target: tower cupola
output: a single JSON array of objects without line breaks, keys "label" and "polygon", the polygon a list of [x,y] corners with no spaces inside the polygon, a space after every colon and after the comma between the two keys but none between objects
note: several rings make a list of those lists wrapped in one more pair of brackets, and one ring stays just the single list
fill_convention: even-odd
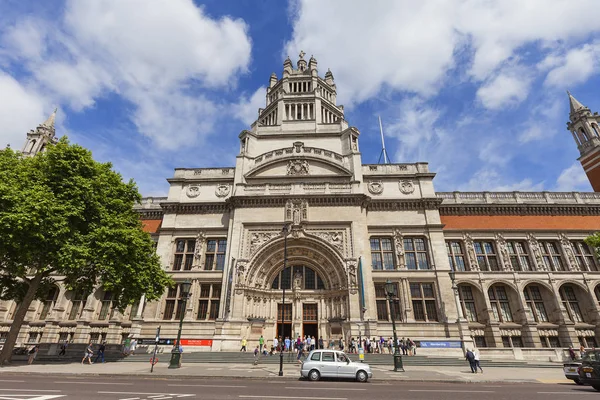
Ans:
[{"label": "tower cupola", "polygon": [[299,55],[299,58],[297,63],[298,71],[302,72],[306,71],[307,67],[307,63],[304,59],[305,52],[303,51],[301,51]]}]

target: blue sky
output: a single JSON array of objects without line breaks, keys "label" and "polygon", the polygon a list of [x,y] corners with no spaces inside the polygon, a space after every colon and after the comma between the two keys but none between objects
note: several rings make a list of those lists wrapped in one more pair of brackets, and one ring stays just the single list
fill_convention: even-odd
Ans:
[{"label": "blue sky", "polygon": [[592,190],[577,160],[577,148],[565,126],[568,116],[567,88],[592,111],[600,111],[600,25],[597,18],[597,0],[527,0],[526,5],[520,0],[364,0],[205,0],[93,0],[81,1],[3,0],[0,4],[0,142],[21,149],[27,131],[42,122],[55,107],[59,107],[57,132],[91,149],[98,160],[111,161],[124,177],[135,179],[144,195],[165,195],[174,167],[233,166],[238,146],[238,134],[256,118],[257,109],[264,104],[264,88],[272,71],[280,75],[286,54],[295,61],[301,49],[317,58],[321,76],[330,68],[336,80],[339,103],[345,106],[347,120],[361,131],[360,144],[364,163],[377,163],[381,148],[377,115],[382,117],[388,152],[394,162],[429,161],[431,170],[438,174],[434,181],[437,191],[522,190]]}]

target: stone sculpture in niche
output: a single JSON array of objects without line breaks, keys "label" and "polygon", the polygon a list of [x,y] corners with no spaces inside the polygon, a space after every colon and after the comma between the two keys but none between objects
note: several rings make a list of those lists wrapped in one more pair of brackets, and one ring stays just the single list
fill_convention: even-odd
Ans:
[{"label": "stone sculpture in niche", "polygon": [[230,192],[230,186],[226,184],[220,184],[216,186],[215,192],[216,196],[222,198],[222,197],[226,197]]},{"label": "stone sculpture in niche", "polygon": [[189,185],[186,190],[186,195],[190,198],[194,198],[200,195],[200,186],[198,185]]},{"label": "stone sculpture in niche", "polygon": [[309,164],[307,160],[290,160],[287,167],[287,175],[308,175],[309,173]]},{"label": "stone sculpture in niche", "polygon": [[368,189],[370,193],[375,194],[380,194],[382,193],[384,189],[383,184],[381,181],[372,181],[368,183]]},{"label": "stone sculpture in niche", "polygon": [[405,255],[403,241],[403,235],[400,229],[395,229],[394,232],[394,242],[398,264],[398,269],[404,269],[405,267]]},{"label": "stone sculpture in niche", "polygon": [[401,193],[406,194],[411,194],[415,191],[415,187],[413,183],[410,181],[406,180],[402,180],[399,182],[399,186]]},{"label": "stone sculpture in niche", "polygon": [[301,290],[302,288],[302,281],[303,277],[302,273],[298,272],[296,272],[294,276],[293,285],[293,289],[296,290]]},{"label": "stone sculpture in niche", "polygon": [[285,207],[285,212],[284,219],[286,222],[290,222],[294,225],[298,225],[308,220],[308,200],[287,200]]}]

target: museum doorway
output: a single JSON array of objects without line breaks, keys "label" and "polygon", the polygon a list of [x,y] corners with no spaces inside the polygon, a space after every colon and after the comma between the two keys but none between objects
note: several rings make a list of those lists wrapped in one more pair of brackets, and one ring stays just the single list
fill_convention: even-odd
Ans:
[{"label": "museum doorway", "polygon": [[[286,337],[290,337],[290,339],[294,339],[291,337],[292,329],[292,303],[287,303],[283,305],[278,303],[278,311],[277,315],[276,328],[277,336],[283,339]],[[283,313],[283,325],[282,322],[282,311]]]},{"label": "museum doorway", "polygon": [[318,304],[303,304],[303,336],[313,336],[318,340]]}]

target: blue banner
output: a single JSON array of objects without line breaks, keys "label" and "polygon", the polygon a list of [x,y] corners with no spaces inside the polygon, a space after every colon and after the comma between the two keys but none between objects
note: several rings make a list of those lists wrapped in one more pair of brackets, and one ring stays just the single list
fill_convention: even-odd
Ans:
[{"label": "blue banner", "polygon": [[462,342],[460,341],[420,341],[419,343],[421,348],[462,348]]}]

